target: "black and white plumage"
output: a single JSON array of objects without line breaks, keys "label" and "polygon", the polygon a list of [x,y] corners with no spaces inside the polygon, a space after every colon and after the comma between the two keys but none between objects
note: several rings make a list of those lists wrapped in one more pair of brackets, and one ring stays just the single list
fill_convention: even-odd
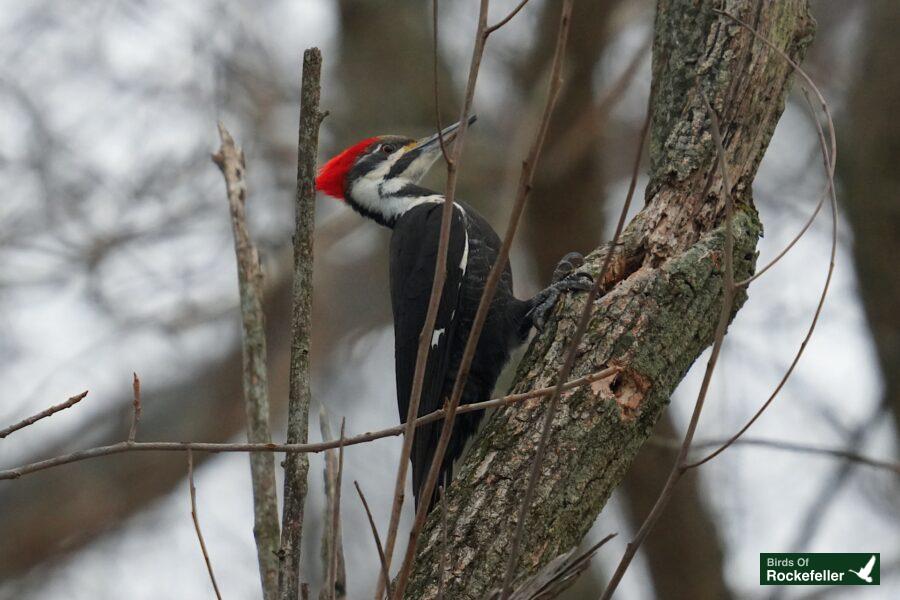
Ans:
[{"label": "black and white plumage", "polygon": [[[400,420],[406,421],[415,368],[419,339],[425,321],[434,277],[444,197],[417,184],[441,153],[435,136],[419,141],[394,135],[365,139],[328,162],[317,177],[317,189],[345,200],[356,211],[393,230],[390,251],[390,285],[394,324],[397,395]],[[450,232],[445,282],[431,342],[418,412],[420,416],[440,409],[449,398],[488,275],[497,258],[501,242],[493,228],[469,206],[455,202]],[[554,284],[525,302],[514,297],[511,271],[508,264],[501,278],[485,322],[460,404],[489,400],[498,377],[513,350],[525,340],[533,326],[541,327],[545,316],[562,291],[586,289],[590,284],[589,276],[571,273],[580,263],[580,255],[573,254],[564,259]],[[417,506],[422,500],[419,492],[431,465],[441,429],[440,421],[419,427],[415,433],[412,456],[412,484]],[[441,484],[450,484],[453,464],[476,429],[482,413],[458,414],[441,470]],[[452,141],[457,125],[444,130],[445,141]]]}]

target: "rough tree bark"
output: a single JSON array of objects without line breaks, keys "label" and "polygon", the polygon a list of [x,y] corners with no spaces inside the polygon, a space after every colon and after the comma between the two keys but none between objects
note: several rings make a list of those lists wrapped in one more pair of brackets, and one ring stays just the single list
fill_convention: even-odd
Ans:
[{"label": "rough tree bark", "polygon": [[[528,518],[528,532],[518,566],[520,573],[530,573],[581,540],[652,430],[672,392],[702,350],[710,344],[721,304],[724,198],[700,87],[721,117],[736,209],[733,231],[736,279],[753,273],[761,226],[752,203],[751,184],[781,113],[791,77],[789,65],[729,19],[715,12],[718,1],[658,0],[654,42],[652,125],[650,141],[651,179],[645,194],[647,204],[626,229],[620,255],[606,284],[607,292],[598,302],[572,375],[583,375],[614,364],[623,367],[619,375],[565,395],[554,418],[550,449]],[[464,462],[448,496],[449,572],[445,574],[446,597],[479,599],[501,579],[515,516],[539,435],[545,405],[537,401],[498,411],[487,424]],[[748,21],[790,55],[799,59],[812,37],[814,25],[805,0],[766,2],[736,0],[725,3],[729,11]],[[584,300],[576,295],[561,302],[553,318],[522,360],[512,389],[519,391],[549,384],[554,380]],[[424,531],[408,598],[435,598],[441,542],[440,518],[434,517]],[[595,274],[608,248],[600,248],[588,257],[588,266]],[[747,300],[743,292],[736,298],[735,311]]]}]

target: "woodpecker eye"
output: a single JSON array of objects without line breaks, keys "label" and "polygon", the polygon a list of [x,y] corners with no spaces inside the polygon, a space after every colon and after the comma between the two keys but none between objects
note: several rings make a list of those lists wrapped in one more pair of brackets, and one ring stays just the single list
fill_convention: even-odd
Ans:
[{"label": "woodpecker eye", "polygon": [[384,144],[381,148],[382,152],[386,154],[390,154],[394,152],[396,148],[394,145],[390,144]]}]

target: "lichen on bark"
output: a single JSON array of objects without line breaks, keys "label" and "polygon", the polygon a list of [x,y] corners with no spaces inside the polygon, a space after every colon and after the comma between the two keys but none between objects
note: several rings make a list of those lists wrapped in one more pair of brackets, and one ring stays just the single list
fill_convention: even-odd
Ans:
[{"label": "lichen on bark", "polygon": [[[614,377],[565,393],[553,421],[551,440],[527,523],[527,533],[517,569],[527,575],[581,541],[633,460],[686,372],[711,341],[723,298],[724,196],[702,97],[706,96],[719,114],[737,209],[733,223],[736,279],[752,274],[762,227],[752,203],[751,184],[783,107],[791,75],[790,66],[730,20],[714,11],[720,1],[659,0],[655,25],[650,148],[651,168],[645,206],[627,227],[608,292],[597,301],[572,374],[575,378],[615,364],[623,370]],[[461,465],[447,496],[449,556],[445,598],[478,599],[501,581],[517,510],[540,433],[546,405],[539,398],[497,411],[488,421]],[[512,389],[517,392],[553,384],[585,299],[577,295],[562,299],[544,331],[533,342],[518,368]],[[805,0],[756,3],[749,0],[729,0],[724,9],[747,21],[798,61],[811,38],[813,25]],[[439,518],[432,518],[424,532],[407,598],[435,598],[441,535]],[[600,247],[587,258],[586,267],[596,275],[608,247]],[[736,298],[734,312],[745,302],[745,291]]]}]

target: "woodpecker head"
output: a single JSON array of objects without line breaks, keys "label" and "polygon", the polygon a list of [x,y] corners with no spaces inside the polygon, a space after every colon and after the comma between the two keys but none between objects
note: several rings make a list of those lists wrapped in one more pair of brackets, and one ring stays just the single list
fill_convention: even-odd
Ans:
[{"label": "woodpecker head", "polygon": [[[348,148],[327,162],[320,170],[316,179],[316,189],[330,196],[344,200],[359,213],[370,218],[383,225],[391,227],[401,215],[413,206],[425,201],[439,199],[439,195],[421,188],[417,184],[441,154],[438,133],[419,140],[400,136],[389,135],[367,138]],[[441,131],[445,144],[455,139],[459,125],[457,122]],[[469,118],[470,125],[477,119],[474,115]]]}]

